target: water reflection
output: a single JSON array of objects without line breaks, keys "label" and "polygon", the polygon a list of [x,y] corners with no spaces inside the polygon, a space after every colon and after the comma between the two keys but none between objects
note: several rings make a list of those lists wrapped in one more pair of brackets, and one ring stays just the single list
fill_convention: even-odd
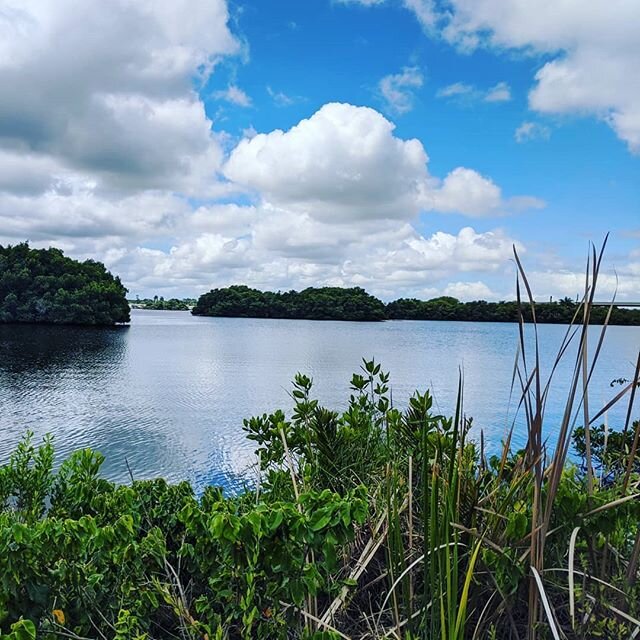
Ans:
[{"label": "water reflection", "polygon": [[82,368],[93,370],[101,364],[111,365],[122,360],[126,346],[126,337],[129,327],[105,328],[94,328],[24,325],[0,325],[0,373],[5,372],[19,373],[53,369],[57,371]]}]

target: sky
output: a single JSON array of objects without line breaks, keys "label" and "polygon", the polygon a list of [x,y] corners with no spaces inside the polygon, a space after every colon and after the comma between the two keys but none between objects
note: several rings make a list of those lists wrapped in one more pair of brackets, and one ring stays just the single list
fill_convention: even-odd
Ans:
[{"label": "sky", "polygon": [[102,260],[135,295],[196,296],[212,288],[239,283],[273,291],[324,285],[360,286],[384,299],[452,295],[463,300],[513,298],[515,286],[514,246],[523,261],[537,299],[574,297],[583,290],[585,262],[591,242],[598,246],[610,232],[597,297],[640,302],[640,37],[640,1],[629,0],[349,0],[0,0],[0,245],[29,241],[32,247],[58,246],[73,258]]}]

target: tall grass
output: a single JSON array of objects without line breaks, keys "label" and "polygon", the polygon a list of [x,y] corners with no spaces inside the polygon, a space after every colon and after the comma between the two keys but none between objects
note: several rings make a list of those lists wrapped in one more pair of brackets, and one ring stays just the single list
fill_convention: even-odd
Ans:
[{"label": "tall grass", "polygon": [[[640,422],[632,422],[636,392],[640,378],[640,354],[633,377],[605,406],[594,409],[590,389],[608,329],[608,319],[596,332],[590,321],[606,240],[600,250],[591,249],[586,268],[583,296],[545,377],[543,370],[541,341],[536,322],[536,306],[526,272],[514,248],[520,316],[512,392],[527,429],[526,447],[517,453],[511,450],[512,427],[500,454],[487,461],[483,448],[469,440],[469,423],[464,412],[462,377],[459,385],[455,416],[451,421],[433,414],[430,394],[416,394],[403,414],[391,408],[385,415],[386,437],[380,457],[384,461],[378,514],[385,520],[384,558],[368,555],[369,571],[360,571],[351,606],[343,610],[343,630],[351,629],[354,637],[438,638],[445,640],[486,637],[535,640],[546,638],[633,637],[640,635],[637,577],[640,560],[640,491],[637,470]],[[615,473],[605,484],[595,475],[591,430],[615,404],[628,402],[623,433],[631,436],[631,446],[619,451],[623,473]],[[560,423],[548,423],[546,405],[562,363],[572,370]],[[569,460],[574,429],[582,422],[585,447],[583,470]],[[361,609],[366,601],[357,588],[366,590],[369,613]],[[332,620],[338,611],[335,601],[331,607]],[[373,390],[375,376],[366,379]],[[366,364],[370,374],[378,365]],[[551,443],[545,433],[556,433]]]}]

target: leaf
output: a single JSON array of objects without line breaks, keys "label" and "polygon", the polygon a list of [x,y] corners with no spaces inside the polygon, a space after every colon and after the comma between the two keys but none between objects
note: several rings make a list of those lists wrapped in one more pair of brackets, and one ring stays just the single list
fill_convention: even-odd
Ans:
[{"label": "leaf", "polygon": [[21,620],[11,625],[12,636],[17,640],[36,640],[36,629],[34,623],[29,620]]},{"label": "leaf", "polygon": [[209,524],[209,530],[214,538],[220,538],[225,524],[225,518],[224,514],[219,513],[214,516],[211,520]]},{"label": "leaf", "polygon": [[325,510],[321,510],[316,512],[312,518],[309,526],[312,531],[318,531],[322,529],[328,525],[330,521],[332,516],[331,512]]},{"label": "leaf", "polygon": [[283,511],[278,509],[271,512],[269,517],[268,524],[270,531],[273,532],[279,527],[283,520]]}]

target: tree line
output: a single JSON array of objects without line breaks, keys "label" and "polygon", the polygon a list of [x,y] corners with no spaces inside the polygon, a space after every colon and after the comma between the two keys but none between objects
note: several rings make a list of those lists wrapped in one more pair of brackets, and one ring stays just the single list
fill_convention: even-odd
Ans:
[{"label": "tree line", "polygon": [[154,298],[144,298],[142,299],[138,297],[134,300],[128,300],[132,308],[151,310],[188,311],[196,304],[196,299],[188,298],[181,299],[175,298],[166,299],[162,296],[154,295]]},{"label": "tree line", "polygon": [[27,242],[12,246],[0,247],[0,323],[33,323],[99,325],[108,325],[130,322],[130,311],[126,296],[127,291],[118,277],[114,277],[102,263],[92,260],[81,262],[65,257],[61,249],[31,249]]},{"label": "tree line", "polygon": [[[401,298],[386,304],[359,287],[347,288],[332,287],[308,288],[301,291],[274,292],[262,291],[242,285],[235,285],[225,288],[219,288],[202,295],[192,311],[194,315],[211,316],[365,321],[398,320],[445,320],[487,322],[518,322],[521,314],[526,322],[532,321],[532,310],[528,304],[520,304],[516,301],[487,302],[483,301],[462,302],[454,297],[443,296],[424,301],[413,298]],[[579,305],[567,297],[556,302],[535,303],[536,322],[567,324],[573,321]],[[616,307],[612,310],[609,323],[619,325],[640,325],[640,311]],[[591,323],[603,324],[609,311],[607,307],[593,307],[591,311]]]},{"label": "tree line", "polygon": [[[424,301],[413,298],[401,298],[386,304],[360,287],[310,287],[300,291],[271,292],[257,290],[241,284],[228,287],[213,289],[198,299],[165,299],[161,297],[132,301],[133,305],[148,309],[171,310],[192,310],[193,315],[210,316],[359,321],[404,320],[446,320],[486,322],[517,322],[521,315],[527,323],[533,319],[531,306],[513,301],[488,302],[484,301],[462,302],[453,297],[443,296]],[[104,325],[130,322],[130,307],[126,297],[127,290],[118,277],[114,277],[102,263],[92,260],[81,262],[65,257],[60,248],[33,249],[25,242],[14,246],[0,247],[0,323],[34,323]],[[570,323],[579,311],[577,303],[567,297],[559,301],[535,304],[536,320],[540,323]],[[611,311],[610,324],[623,325],[640,325],[640,311],[616,307]],[[591,311],[591,323],[604,324],[609,311],[608,307],[594,307]]]}]

